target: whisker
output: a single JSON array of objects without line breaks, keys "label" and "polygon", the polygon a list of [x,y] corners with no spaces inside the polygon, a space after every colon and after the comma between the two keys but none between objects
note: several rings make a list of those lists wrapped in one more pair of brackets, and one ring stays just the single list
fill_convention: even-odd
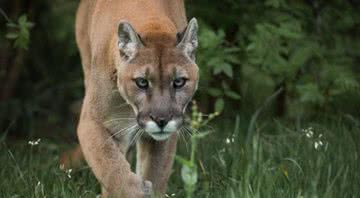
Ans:
[{"label": "whisker", "polygon": [[[110,137],[107,138],[104,144],[104,145],[112,138],[117,135],[118,135],[124,131],[126,132],[128,130],[132,128],[137,126],[137,124],[127,127],[124,128],[119,131],[118,131],[110,136]],[[122,134],[120,135],[122,136],[126,134],[128,133],[124,133]]]},{"label": "whisker", "polygon": [[188,145],[188,143],[184,135],[185,131],[184,133],[184,127],[182,126],[179,130],[178,134],[180,135],[185,143],[185,146],[187,150],[189,150]]},{"label": "whisker", "polygon": [[110,118],[135,118],[137,117],[133,114],[128,113],[124,112],[120,112],[122,113],[113,113],[113,116]]},{"label": "whisker", "polygon": [[145,132],[146,131],[141,128],[139,128],[140,133],[136,140],[136,143],[138,141]]},{"label": "whisker", "polygon": [[135,134],[132,138],[132,140],[131,140],[129,145],[131,146],[137,141],[139,136],[141,135],[139,134],[142,134],[140,130],[142,129],[139,127],[137,129],[133,131]]},{"label": "whisker", "polygon": [[121,92],[117,89],[113,89],[112,92],[112,93],[116,93],[116,92],[120,93]]},{"label": "whisker", "polygon": [[191,131],[193,133],[199,133],[201,132],[197,129],[190,127],[192,128],[188,128],[190,132]]},{"label": "whisker", "polygon": [[188,137],[191,137],[193,133],[193,131],[189,128],[186,126],[184,126],[185,132],[188,132],[186,134],[190,136]]},{"label": "whisker", "polygon": [[123,102],[125,103],[122,103],[118,105],[113,106],[113,108],[119,108],[126,107],[130,107],[130,104],[126,103],[128,102]]},{"label": "whisker", "polygon": [[210,131],[211,129],[211,132],[215,131],[214,127],[213,127],[208,124],[201,126],[204,127],[208,127],[209,129]]},{"label": "whisker", "polygon": [[126,104],[122,104],[115,106],[113,107],[115,108],[120,108],[127,107],[131,107],[129,104],[125,103]]},{"label": "whisker", "polygon": [[116,118],[105,121],[104,123],[107,123],[121,120],[134,120],[137,118],[127,118],[123,117],[125,118]]}]

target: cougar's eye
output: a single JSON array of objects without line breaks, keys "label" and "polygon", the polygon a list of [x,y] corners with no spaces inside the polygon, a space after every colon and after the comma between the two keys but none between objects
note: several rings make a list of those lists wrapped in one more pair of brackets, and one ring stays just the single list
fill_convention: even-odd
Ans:
[{"label": "cougar's eye", "polygon": [[180,78],[176,78],[173,82],[173,87],[176,89],[182,88],[186,83],[186,81],[187,79],[182,77]]},{"label": "cougar's eye", "polygon": [[140,78],[136,78],[135,81],[136,85],[141,89],[147,89],[149,87],[149,83],[148,80],[147,80],[144,78],[138,77]]}]

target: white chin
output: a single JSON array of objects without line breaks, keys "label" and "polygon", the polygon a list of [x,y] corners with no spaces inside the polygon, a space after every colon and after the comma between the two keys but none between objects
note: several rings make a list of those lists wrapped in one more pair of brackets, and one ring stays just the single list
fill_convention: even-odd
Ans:
[{"label": "white chin", "polygon": [[151,133],[149,134],[154,140],[159,141],[163,141],[167,139],[171,136],[171,133],[161,132],[163,133]]},{"label": "white chin", "polygon": [[170,121],[164,128],[162,132],[161,133],[161,129],[158,126],[154,121],[148,121],[145,126],[145,130],[154,140],[158,141],[162,141],[167,139],[171,136],[172,132],[175,132],[176,130],[176,125],[177,125],[176,121]]}]

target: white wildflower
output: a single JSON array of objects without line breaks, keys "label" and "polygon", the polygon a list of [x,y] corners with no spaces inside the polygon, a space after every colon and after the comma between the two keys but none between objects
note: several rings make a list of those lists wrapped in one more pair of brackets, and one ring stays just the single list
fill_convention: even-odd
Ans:
[{"label": "white wildflower", "polygon": [[317,151],[319,147],[319,146],[318,142],[314,142],[314,147]]},{"label": "white wildflower", "polygon": [[302,130],[305,134],[307,138],[312,138],[314,134],[313,128],[311,127],[310,127],[306,129],[302,129]]},{"label": "white wildflower", "polygon": [[320,140],[316,141],[314,143],[314,147],[317,151],[318,150],[325,144]]},{"label": "white wildflower", "polygon": [[307,137],[310,138],[313,136],[313,132],[312,131],[308,131],[306,134]]},{"label": "white wildflower", "polygon": [[225,143],[226,141],[226,144],[234,143],[235,140],[233,136],[232,138],[226,138]]},{"label": "white wildflower", "polygon": [[320,146],[323,146],[323,143],[320,139],[318,142]]},{"label": "white wildflower", "polygon": [[40,138],[38,139],[33,141],[29,141],[28,144],[32,146],[36,146],[37,145],[40,143],[41,139]]},{"label": "white wildflower", "polygon": [[228,138],[226,138],[226,144],[230,144],[231,142],[232,141]]},{"label": "white wildflower", "polygon": [[71,177],[72,169],[68,169],[64,171],[66,172],[68,178],[71,179]]}]

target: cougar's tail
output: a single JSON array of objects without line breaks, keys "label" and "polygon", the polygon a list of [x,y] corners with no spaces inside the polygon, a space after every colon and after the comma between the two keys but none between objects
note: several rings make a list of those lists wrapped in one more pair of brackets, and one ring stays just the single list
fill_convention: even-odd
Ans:
[{"label": "cougar's tail", "polygon": [[60,158],[60,169],[64,170],[71,169],[75,169],[81,166],[85,160],[80,146],[79,143],[76,147],[70,150],[63,153],[62,154]]}]

